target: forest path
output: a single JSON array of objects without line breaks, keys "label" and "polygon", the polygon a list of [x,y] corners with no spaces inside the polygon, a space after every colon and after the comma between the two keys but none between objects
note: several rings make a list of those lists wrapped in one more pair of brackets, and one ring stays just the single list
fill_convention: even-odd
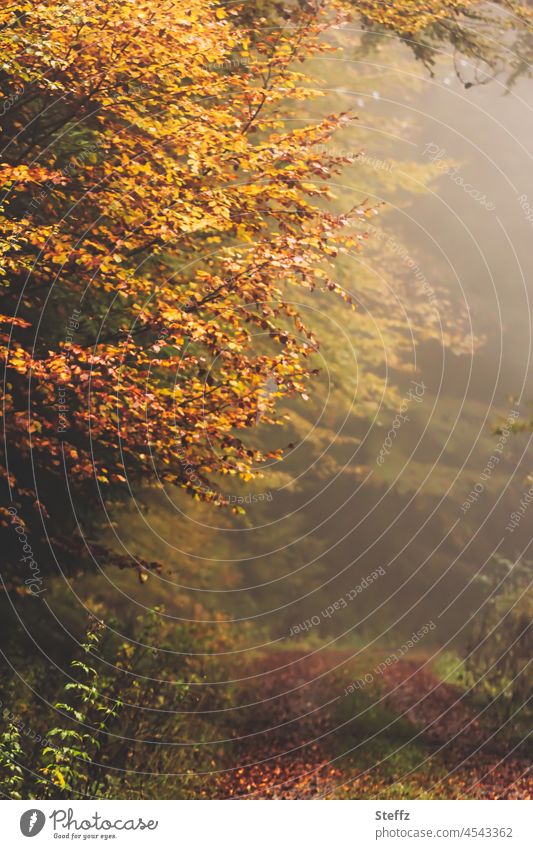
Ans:
[{"label": "forest path", "polygon": [[[351,675],[350,651],[321,650],[302,658],[298,652],[271,651],[256,659],[246,674],[255,676],[240,693],[239,704],[249,706],[235,711],[231,768],[218,779],[217,798],[292,799],[331,798],[416,798],[427,793],[437,798],[533,798],[533,786],[530,763],[518,750],[506,756],[510,745],[489,730],[483,716],[477,715],[458,687],[440,682],[422,658],[397,661],[377,682],[346,699],[345,689],[358,675]],[[394,728],[402,729],[395,739]],[[353,748],[349,756],[342,754]]]},{"label": "forest path", "polygon": [[[440,682],[429,668],[419,668],[419,664],[403,661],[390,668],[386,678],[387,704],[396,713],[401,714],[418,729],[434,756],[438,757],[448,773],[446,783],[454,798],[458,795],[472,798],[531,799],[533,795],[533,779],[531,761],[525,752],[527,739],[520,746],[504,737],[500,723],[495,723],[492,709],[474,708],[470,699],[455,685]],[[507,732],[511,723],[506,723]]]},{"label": "forest path", "polygon": [[247,701],[257,703],[244,711],[236,732],[237,736],[251,735],[237,742],[233,763],[243,764],[222,777],[219,792],[222,796],[273,799],[308,799],[322,796],[342,779],[342,774],[332,761],[328,737],[323,737],[334,725],[334,710],[330,706],[319,708],[323,704],[336,696],[338,692],[328,692],[337,674],[327,671],[342,661],[344,653],[321,651],[302,660],[299,652],[269,652],[254,663],[253,671],[260,676],[243,693]]}]

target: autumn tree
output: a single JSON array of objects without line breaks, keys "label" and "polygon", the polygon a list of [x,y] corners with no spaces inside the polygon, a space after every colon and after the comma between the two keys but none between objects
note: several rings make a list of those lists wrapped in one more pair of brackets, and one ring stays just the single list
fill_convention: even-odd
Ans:
[{"label": "autumn tree", "polygon": [[[497,0],[489,4],[476,0],[394,0],[385,3],[379,0],[350,0],[352,8],[356,10],[362,25],[368,36],[366,41],[375,44],[375,36],[398,36],[432,74],[438,56],[443,52],[453,54],[457,75],[466,88],[489,82],[499,73],[506,72],[509,85],[519,76],[530,72],[533,46],[532,37],[533,18],[531,6],[518,0]],[[462,66],[461,60],[466,60],[466,68]]]},{"label": "autumn tree", "polygon": [[[24,588],[20,544],[28,545],[41,573],[58,567],[69,573],[102,553],[86,545],[83,531],[105,516],[105,499],[125,499],[132,483],[182,486],[195,498],[225,503],[213,475],[254,476],[265,457],[246,434],[255,423],[260,398],[262,422],[274,422],[276,397],[305,392],[316,341],[293,304],[297,287],[339,289],[328,275],[328,260],[353,243],[341,230],[348,222],[327,212],[328,178],[341,167],[341,159],[324,153],[324,143],[344,119],[333,117],[304,126],[286,124],[287,104],[316,95],[296,61],[324,48],[320,33],[332,20],[333,9],[305,3],[275,19],[257,16],[251,24],[239,8],[201,1],[50,0],[8,4],[0,13],[2,136],[0,231],[2,352],[5,361],[3,415],[5,495],[2,513],[6,586]],[[262,392],[268,380],[275,391]]]},{"label": "autumn tree", "polygon": [[[343,167],[326,143],[345,117],[290,122],[292,105],[318,95],[303,71],[302,60],[327,48],[322,32],[350,8],[370,31],[393,32],[422,51],[427,64],[440,37],[456,45],[481,4],[432,2],[339,3],[335,0],[230,4],[145,0],[48,0],[4,3],[0,11],[1,68],[0,339],[4,361],[2,470],[6,489],[0,515],[6,585],[24,591],[29,569],[21,567],[21,548],[42,570],[76,571],[103,553],[83,538],[106,519],[106,503],[127,500],[134,485],[180,486],[199,499],[224,505],[221,475],[250,479],[267,457],[251,434],[254,424],[275,422],[277,398],[305,393],[318,341],[297,310],[298,291],[319,287],[341,291],[331,276],[331,262],[340,251],[357,249],[363,234],[350,228],[350,217],[328,212],[329,178]],[[500,8],[522,11],[512,0],[501,0]],[[120,565],[136,563],[125,553]]]}]

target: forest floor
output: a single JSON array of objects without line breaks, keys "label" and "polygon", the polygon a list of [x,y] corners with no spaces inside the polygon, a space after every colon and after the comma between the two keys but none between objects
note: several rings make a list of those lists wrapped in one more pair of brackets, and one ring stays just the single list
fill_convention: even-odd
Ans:
[{"label": "forest floor", "polygon": [[[218,778],[217,798],[291,799],[332,798],[400,799],[433,798],[524,799],[533,797],[533,776],[524,746],[503,735],[490,720],[490,712],[475,708],[462,687],[440,681],[424,656],[412,656],[389,667],[385,673],[362,685],[369,660],[353,662],[353,652],[312,650],[305,656],[292,651],[271,651],[258,658],[246,672],[250,682],[240,691],[238,719],[232,730],[231,768]],[[360,682],[352,693],[349,683]]]}]

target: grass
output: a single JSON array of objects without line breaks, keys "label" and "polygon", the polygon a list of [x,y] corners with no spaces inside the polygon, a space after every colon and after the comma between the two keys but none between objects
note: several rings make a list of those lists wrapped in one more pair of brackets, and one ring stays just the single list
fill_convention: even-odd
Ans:
[{"label": "grass", "polygon": [[335,725],[344,724],[336,738],[336,765],[345,775],[354,777],[336,790],[332,797],[338,799],[425,799],[441,797],[438,791],[429,793],[428,788],[444,779],[447,769],[433,759],[424,763],[432,754],[431,748],[420,738],[413,740],[418,730],[407,720],[397,716],[379,701],[381,694],[380,685],[373,684],[367,688],[346,697],[339,702],[335,715]]}]

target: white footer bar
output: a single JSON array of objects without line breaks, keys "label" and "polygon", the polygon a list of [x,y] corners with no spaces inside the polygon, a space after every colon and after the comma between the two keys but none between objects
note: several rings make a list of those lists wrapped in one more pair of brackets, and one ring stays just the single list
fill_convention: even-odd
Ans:
[{"label": "white footer bar", "polygon": [[15,847],[86,846],[144,847],[197,849],[288,849],[322,847],[365,849],[369,847],[408,847],[412,849],[467,847],[506,847],[514,849],[529,849],[533,846],[532,803],[528,801],[276,801],[17,801],[2,800],[0,804],[1,844],[8,849]]}]

